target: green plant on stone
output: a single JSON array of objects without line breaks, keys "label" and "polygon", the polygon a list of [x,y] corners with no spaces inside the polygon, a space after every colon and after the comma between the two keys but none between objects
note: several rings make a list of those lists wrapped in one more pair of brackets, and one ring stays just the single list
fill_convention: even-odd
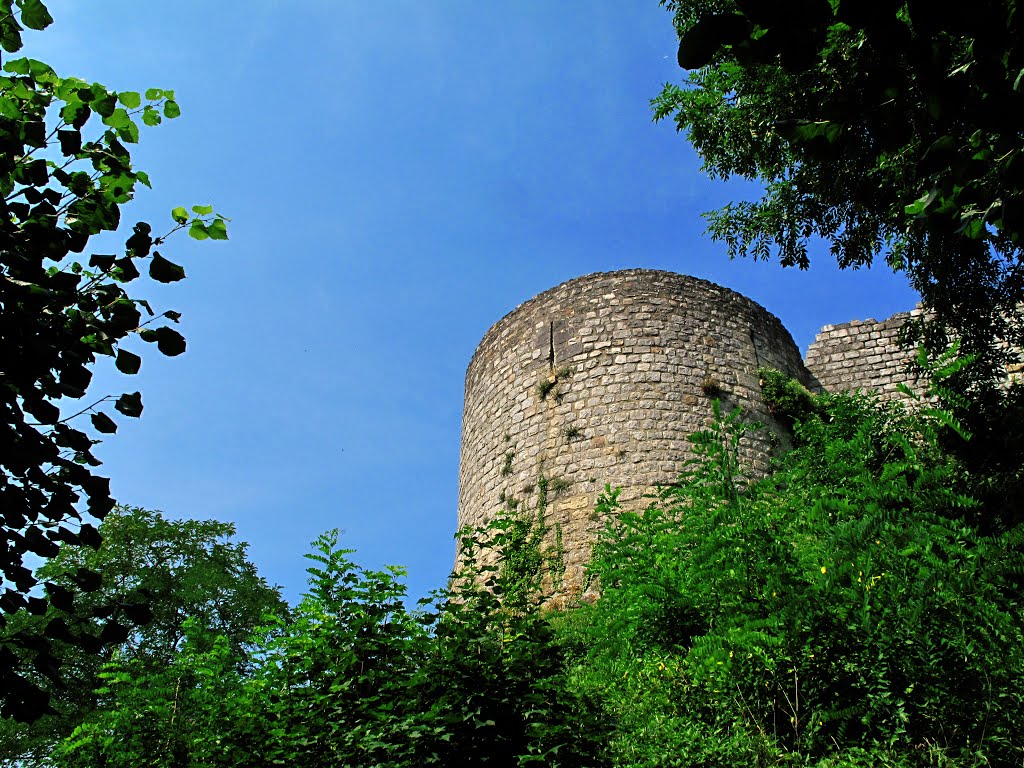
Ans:
[{"label": "green plant on stone", "polygon": [[711,398],[716,398],[720,397],[723,391],[721,385],[717,379],[708,374],[703,379],[701,383],[701,389],[704,395]]},{"label": "green plant on stone", "polygon": [[556,388],[559,382],[571,376],[573,371],[571,367],[564,366],[542,377],[538,383],[537,390],[539,396],[541,400],[545,400],[551,392],[555,392],[556,400],[561,401],[562,395],[558,392]]},{"label": "green plant on stone", "polygon": [[501,474],[504,478],[512,474],[513,468],[513,463],[515,456],[515,451],[509,450],[504,455],[504,462],[501,469]]},{"label": "green plant on stone", "polygon": [[537,388],[541,400],[545,400],[547,397],[556,386],[557,382],[555,380],[544,378],[539,381]]},{"label": "green plant on stone", "polygon": [[548,479],[548,492],[552,498],[556,498],[567,490],[572,487],[572,482],[560,476],[556,476]]}]

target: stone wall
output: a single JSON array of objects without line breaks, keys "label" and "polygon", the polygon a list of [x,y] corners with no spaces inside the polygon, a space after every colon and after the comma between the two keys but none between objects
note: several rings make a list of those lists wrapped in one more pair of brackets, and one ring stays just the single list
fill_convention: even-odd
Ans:
[{"label": "stone wall", "polygon": [[583,585],[584,568],[598,523],[592,510],[605,483],[624,486],[622,501],[634,505],[655,485],[675,482],[690,454],[688,436],[709,423],[712,398],[719,397],[726,408],[741,406],[748,417],[768,424],[770,428],[753,434],[743,443],[743,462],[755,472],[764,471],[781,434],[762,401],[756,369],[770,365],[812,385],[792,338],[777,318],[749,299],[712,283],[668,272],[633,270],[584,276],[555,287],[518,307],[487,331],[467,370],[461,453],[458,525],[482,525],[509,504],[534,511],[546,490],[545,523],[561,532],[565,566],[563,597],[577,595]]},{"label": "stone wall", "polygon": [[819,391],[848,391],[856,389],[873,390],[885,398],[898,396],[898,384],[903,383],[914,389],[921,389],[908,367],[915,354],[915,350],[899,344],[899,330],[909,318],[919,316],[922,310],[916,309],[910,312],[899,313],[883,321],[871,319],[824,326],[808,349],[805,364],[814,378],[812,389]]}]

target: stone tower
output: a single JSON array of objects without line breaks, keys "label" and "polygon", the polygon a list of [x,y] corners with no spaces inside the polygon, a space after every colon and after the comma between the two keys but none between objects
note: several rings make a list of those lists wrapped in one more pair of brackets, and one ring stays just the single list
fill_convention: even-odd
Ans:
[{"label": "stone tower", "polygon": [[565,568],[561,598],[577,596],[584,585],[584,569],[598,525],[592,510],[606,483],[624,488],[621,501],[634,504],[656,485],[674,482],[690,456],[688,436],[708,423],[713,398],[719,398],[727,409],[739,405],[751,418],[769,426],[744,440],[744,465],[755,473],[765,469],[779,431],[761,398],[757,369],[768,365],[812,385],[794,342],[779,320],[756,303],[732,291],[700,279],[662,271],[630,270],[587,275],[561,284],[520,305],[491,328],[480,343],[467,369],[460,464],[458,525],[482,525],[510,503],[534,511],[543,497],[546,525],[560,531]]}]

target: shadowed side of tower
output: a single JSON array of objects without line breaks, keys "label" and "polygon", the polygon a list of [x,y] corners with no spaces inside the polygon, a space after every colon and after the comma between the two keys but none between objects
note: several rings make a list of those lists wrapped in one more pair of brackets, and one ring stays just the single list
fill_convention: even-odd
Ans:
[{"label": "shadowed side of tower", "polygon": [[744,467],[755,474],[765,470],[780,433],[761,398],[757,368],[774,367],[805,382],[811,381],[793,340],[778,319],[750,299],[706,281],[669,272],[630,270],[581,276],[545,292],[519,306],[491,328],[480,343],[467,369],[461,452],[458,520],[460,527],[483,525],[509,505],[530,514],[542,506],[549,531],[559,531],[565,571],[561,584],[546,584],[558,602],[578,596],[584,585],[584,571],[599,524],[592,511],[604,485],[621,486],[624,505],[637,507],[653,486],[675,482],[691,454],[688,436],[709,423],[712,399],[718,398],[727,410],[739,405],[750,418],[768,426],[746,438],[742,447]]}]

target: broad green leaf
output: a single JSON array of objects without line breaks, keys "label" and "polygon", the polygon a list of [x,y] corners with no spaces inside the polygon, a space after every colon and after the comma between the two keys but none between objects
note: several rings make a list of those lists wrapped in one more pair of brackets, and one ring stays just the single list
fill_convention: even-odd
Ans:
[{"label": "broad green leaf", "polygon": [[143,407],[140,392],[122,394],[115,403],[115,409],[126,416],[133,417],[139,417],[143,411]]},{"label": "broad green leaf", "polygon": [[93,91],[95,98],[91,101],[90,105],[93,110],[102,117],[106,118],[112,115],[116,109],[116,95],[106,92],[104,88],[98,84],[93,86]]},{"label": "broad green leaf", "polygon": [[156,329],[158,349],[165,355],[170,356],[176,356],[182,354],[186,349],[186,342],[183,336],[178,332],[166,326]]},{"label": "broad green leaf", "polygon": [[137,374],[141,366],[141,357],[119,347],[115,361],[115,365],[117,369],[126,374]]},{"label": "broad green leaf", "polygon": [[76,130],[59,130],[58,137],[62,154],[66,156],[78,154],[82,147],[82,140],[81,133]]},{"label": "broad green leaf", "polygon": [[84,103],[80,101],[75,101],[64,106],[61,111],[61,117],[64,122],[79,129],[85,124],[91,114],[91,109]]},{"label": "broad green leaf", "polygon": [[164,106],[164,116],[170,119],[179,117],[181,113],[180,108],[176,101],[172,100],[168,100]]},{"label": "broad green leaf", "polygon": [[142,116],[143,121],[147,126],[151,126],[159,125],[162,121],[162,117],[157,109],[151,106],[147,105],[143,111]]},{"label": "broad green leaf", "polygon": [[53,22],[53,18],[49,13],[45,5],[39,0],[18,0],[18,4],[21,9],[21,21],[26,27],[36,30],[43,30]]},{"label": "broad green leaf", "polygon": [[30,74],[39,82],[54,83],[59,81],[53,69],[46,63],[35,59],[29,58]]},{"label": "broad green leaf", "polygon": [[103,119],[104,124],[116,129],[125,128],[132,122],[126,110],[121,107],[117,108]]},{"label": "broad green leaf", "polygon": [[3,67],[4,71],[22,75],[28,75],[30,71],[30,66],[28,58],[19,58],[7,62]]},{"label": "broad green leaf", "polygon": [[10,4],[9,0],[5,3],[6,9],[5,8],[6,17],[0,20],[0,46],[5,51],[12,53],[21,49],[22,45],[22,41],[20,33],[22,29],[10,12]]},{"label": "broad green leaf", "polygon": [[933,189],[910,204],[905,206],[905,214],[909,216],[917,216],[922,214],[934,201],[939,196],[939,189]]},{"label": "broad green leaf", "polygon": [[139,93],[130,91],[125,92],[120,92],[118,95],[118,101],[129,109],[137,109],[141,104],[141,98]]},{"label": "broad green leaf", "polygon": [[0,97],[0,115],[12,119],[19,119],[23,117],[23,114],[16,101],[4,97]]},{"label": "broad green leaf", "polygon": [[118,136],[127,143],[138,143],[139,137],[139,130],[137,125],[134,121],[130,121],[126,127],[117,129]]},{"label": "broad green leaf", "polygon": [[158,252],[154,252],[151,260],[149,272],[150,277],[158,282],[165,283],[175,282],[184,279],[186,275],[184,269],[180,266],[162,257]]},{"label": "broad green leaf", "polygon": [[228,236],[225,221],[222,219],[216,219],[207,226],[207,230],[210,238],[214,240],[227,240]]},{"label": "broad green leaf", "polygon": [[191,224],[189,231],[189,235],[193,238],[200,241],[209,238],[210,235],[206,226],[201,220],[194,220]]},{"label": "broad green leaf", "polygon": [[199,215],[208,215],[213,213],[213,205],[195,205],[191,207],[193,212]]},{"label": "broad green leaf", "polygon": [[100,413],[91,414],[91,420],[94,427],[101,433],[115,433],[117,429],[116,423],[108,416],[100,411]]},{"label": "broad green leaf", "polygon": [[182,206],[173,208],[171,214],[172,218],[176,223],[181,224],[186,223],[189,217],[187,209]]},{"label": "broad green leaf", "polygon": [[163,91],[158,88],[148,88],[145,93],[145,99],[152,101],[159,100],[163,95]]}]

